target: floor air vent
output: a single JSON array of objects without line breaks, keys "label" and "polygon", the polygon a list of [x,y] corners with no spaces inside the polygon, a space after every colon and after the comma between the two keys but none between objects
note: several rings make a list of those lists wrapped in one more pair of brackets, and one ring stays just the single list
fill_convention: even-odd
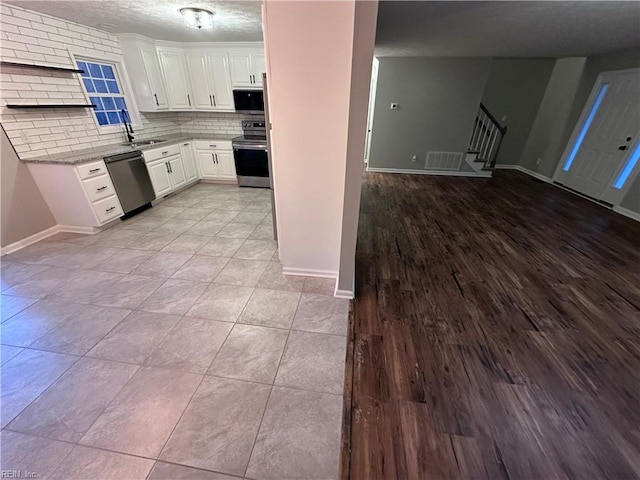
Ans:
[{"label": "floor air vent", "polygon": [[426,161],[424,169],[433,170],[459,170],[464,153],[460,152],[439,152],[429,151],[427,154]]}]

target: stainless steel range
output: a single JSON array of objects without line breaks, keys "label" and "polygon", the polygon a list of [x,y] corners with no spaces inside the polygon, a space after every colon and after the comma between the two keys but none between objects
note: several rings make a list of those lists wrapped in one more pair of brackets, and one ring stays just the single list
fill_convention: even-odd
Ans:
[{"label": "stainless steel range", "polygon": [[269,157],[266,132],[266,125],[263,117],[258,119],[246,120],[242,121],[243,136],[236,137],[232,139],[232,143],[237,177],[239,186],[248,187],[270,188]]}]

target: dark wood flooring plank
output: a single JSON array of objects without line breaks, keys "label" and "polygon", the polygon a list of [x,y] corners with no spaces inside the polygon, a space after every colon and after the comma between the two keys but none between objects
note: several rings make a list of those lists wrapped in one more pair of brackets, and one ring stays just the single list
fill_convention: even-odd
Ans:
[{"label": "dark wood flooring plank", "polygon": [[366,173],[363,185],[356,262],[356,298],[352,304],[349,333],[353,353],[348,359],[349,384],[341,466],[343,479],[479,479],[640,478],[640,224],[569,193],[516,172],[499,171],[492,179],[476,179]]}]

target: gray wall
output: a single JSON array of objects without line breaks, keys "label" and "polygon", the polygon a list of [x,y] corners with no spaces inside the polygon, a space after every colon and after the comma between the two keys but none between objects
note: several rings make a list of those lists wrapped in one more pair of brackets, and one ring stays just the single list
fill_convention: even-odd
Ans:
[{"label": "gray wall", "polygon": [[20,162],[4,130],[0,128],[1,132],[0,168],[1,186],[1,213],[0,244],[3,247],[56,225],[56,222],[25,164]]},{"label": "gray wall", "polygon": [[[552,176],[568,142],[597,78],[598,74],[602,72],[620,70],[640,67],[640,48],[633,48],[587,58],[582,68],[577,65],[572,66],[568,62],[572,59],[558,59],[553,75],[546,92],[535,122],[536,131],[532,130],[530,138],[532,144],[527,146],[519,162],[524,167],[550,177]],[[548,135],[550,141],[544,142],[544,136],[539,136],[537,129],[549,130],[544,124],[552,120],[554,129],[553,135]],[[543,160],[540,165],[536,165],[535,161],[537,157],[543,155]]]},{"label": "gray wall", "polygon": [[[482,101],[491,113],[502,125],[506,125],[508,129],[497,158],[497,163],[513,165],[518,163],[531,130],[555,64],[555,59],[545,58],[497,58],[492,61],[489,75],[482,99]],[[507,116],[506,122],[502,116]]]},{"label": "gray wall", "polygon": [[[423,169],[427,151],[465,152],[467,148],[477,111],[488,75],[491,62],[491,58],[443,58],[421,57],[388,58],[381,57],[379,67],[374,115],[371,135],[370,168]],[[389,109],[392,102],[400,104],[397,110]],[[419,161],[411,162],[412,155],[417,155]]]},{"label": "gray wall", "polygon": [[628,209],[640,214],[640,175],[638,175],[633,182],[630,187],[620,204],[621,207]]},{"label": "gray wall", "polygon": [[569,116],[572,110],[573,100],[576,95],[583,72],[586,58],[578,57],[556,60],[550,79],[528,139],[523,150],[519,165],[549,177],[553,175],[554,171],[567,142],[564,134]]}]

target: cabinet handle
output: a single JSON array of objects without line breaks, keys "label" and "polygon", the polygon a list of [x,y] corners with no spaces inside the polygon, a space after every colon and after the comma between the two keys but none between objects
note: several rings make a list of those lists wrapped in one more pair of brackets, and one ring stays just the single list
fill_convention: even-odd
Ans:
[{"label": "cabinet handle", "polygon": [[157,94],[154,93],[154,95],[156,106],[159,106],[158,97],[157,99]]},{"label": "cabinet handle", "polygon": [[187,93],[188,101],[189,106],[191,106],[190,95],[188,94]]},{"label": "cabinet handle", "polygon": [[113,206],[107,209],[106,210],[107,213],[113,210],[115,210],[115,208],[117,207]]},{"label": "cabinet handle", "polygon": [[168,154],[168,151],[162,151],[161,154],[164,155]]},{"label": "cabinet handle", "polygon": [[216,162],[215,159],[215,155],[214,153],[210,154],[212,155],[212,161],[215,165]]},{"label": "cabinet handle", "polygon": [[216,164],[218,164],[219,163],[217,153],[215,154],[216,158]]},{"label": "cabinet handle", "polygon": [[93,173],[101,171],[101,168],[94,168],[96,169],[91,169],[90,168],[89,173]]},{"label": "cabinet handle", "polygon": [[189,143],[184,143],[183,146],[189,146]]},{"label": "cabinet handle", "polygon": [[217,106],[215,98],[215,95],[212,95],[213,101],[213,106],[215,107]]},{"label": "cabinet handle", "polygon": [[172,173],[172,167],[170,162],[168,162],[169,169],[169,173]]},{"label": "cabinet handle", "polygon": [[108,186],[103,186],[99,188],[97,188],[98,193],[99,192],[102,191],[108,188]]},{"label": "cabinet handle", "polygon": [[210,106],[213,106],[212,95],[209,95],[210,101]]},{"label": "cabinet handle", "polygon": [[209,147],[211,148],[215,148],[218,146],[215,144],[210,144]]},{"label": "cabinet handle", "polygon": [[169,172],[170,174],[169,166],[168,162],[165,162],[165,166],[168,174]]}]

